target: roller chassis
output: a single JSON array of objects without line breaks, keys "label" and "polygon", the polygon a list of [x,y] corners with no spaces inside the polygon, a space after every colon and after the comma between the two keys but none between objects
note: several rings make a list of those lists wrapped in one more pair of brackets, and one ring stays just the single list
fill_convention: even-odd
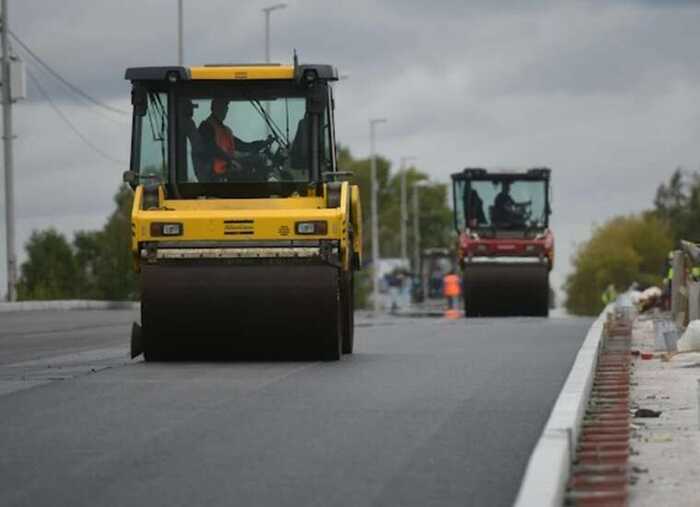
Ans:
[{"label": "roller chassis", "polygon": [[[521,172],[492,172],[479,168],[469,168],[453,175],[455,207],[455,226],[458,232],[457,248],[462,275],[462,287],[465,317],[494,316],[534,316],[545,317],[549,315],[550,301],[549,273],[553,267],[554,257],[554,237],[548,226],[550,187],[549,189],[550,170],[546,168],[536,168]],[[499,222],[503,216],[495,214],[496,202],[489,206],[487,214],[484,209],[484,202],[478,192],[496,194],[491,188],[500,187],[501,194],[506,192],[516,181],[539,191],[540,213],[534,220],[531,200],[519,203],[511,199],[512,218],[507,222]]]},{"label": "roller chassis", "polygon": [[[146,362],[191,356],[209,348],[266,357],[302,357],[334,361],[353,351],[354,273],[362,264],[362,221],[359,188],[346,181],[336,164],[332,89],[328,82],[337,80],[337,71],[328,65],[293,65],[273,65],[128,68],[126,78],[132,81],[132,103],[134,107],[131,167],[124,179],[135,191],[132,212],[132,254],[141,284],[141,323],[132,326],[132,357],[143,352]],[[187,103],[223,96],[249,106],[253,101],[283,98],[283,107],[273,114],[304,114],[276,124],[258,101],[255,121],[265,121],[279,147],[273,153],[269,141],[257,155],[228,165],[227,173],[209,180],[194,161],[196,135],[178,130]],[[163,174],[158,178],[142,172],[141,159],[162,153]],[[142,143],[161,142],[162,150],[141,150]],[[191,180],[187,168],[190,158],[191,150],[196,180]],[[154,132],[154,124],[167,126],[167,136]],[[154,122],[150,115],[163,115]],[[186,115],[193,116],[194,104]]]}]

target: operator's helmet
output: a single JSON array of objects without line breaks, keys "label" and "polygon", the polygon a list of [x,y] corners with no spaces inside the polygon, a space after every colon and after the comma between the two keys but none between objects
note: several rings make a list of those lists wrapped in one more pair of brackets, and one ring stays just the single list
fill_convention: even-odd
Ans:
[{"label": "operator's helmet", "polygon": [[230,100],[226,98],[217,97],[212,99],[211,104],[211,109],[214,110],[217,108],[223,109],[224,108],[228,108]]}]

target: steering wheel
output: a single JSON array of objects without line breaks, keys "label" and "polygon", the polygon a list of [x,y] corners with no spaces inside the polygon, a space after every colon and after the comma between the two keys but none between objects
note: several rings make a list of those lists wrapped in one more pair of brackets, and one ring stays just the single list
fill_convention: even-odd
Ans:
[{"label": "steering wheel", "polygon": [[264,146],[260,153],[266,160],[263,170],[264,179],[267,181],[281,181],[294,179],[293,178],[286,169],[286,163],[289,158],[289,151],[282,145],[277,142],[277,147],[274,151],[271,146],[277,140],[272,140]]},{"label": "steering wheel", "polygon": [[532,215],[532,205],[531,201],[515,204],[524,221],[528,221]]},{"label": "steering wheel", "polygon": [[243,152],[243,155],[231,160],[227,165],[227,170],[225,176],[223,176],[223,181],[228,182],[264,181],[261,175],[266,172],[266,168],[269,164],[270,151],[269,146],[274,141],[269,138],[258,146],[256,150],[249,152]]}]

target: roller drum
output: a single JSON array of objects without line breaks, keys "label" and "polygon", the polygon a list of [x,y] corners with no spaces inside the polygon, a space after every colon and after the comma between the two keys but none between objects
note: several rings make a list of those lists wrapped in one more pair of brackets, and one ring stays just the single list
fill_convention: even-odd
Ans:
[{"label": "roller drum", "polygon": [[547,316],[549,308],[549,271],[546,264],[507,263],[468,263],[463,270],[463,290],[466,316]]},{"label": "roller drum", "polygon": [[340,352],[342,310],[340,302],[339,269],[331,265],[245,264],[194,262],[183,263],[143,265],[141,274],[142,292],[142,323],[146,353],[157,359],[163,352],[182,349],[195,350],[200,346],[213,345],[235,351],[251,351],[269,353],[296,351],[314,351],[326,359],[336,359]]}]

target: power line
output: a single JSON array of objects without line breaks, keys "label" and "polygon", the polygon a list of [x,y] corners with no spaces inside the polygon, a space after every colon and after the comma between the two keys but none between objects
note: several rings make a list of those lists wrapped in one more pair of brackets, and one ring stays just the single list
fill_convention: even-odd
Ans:
[{"label": "power line", "polygon": [[17,43],[40,65],[55,78],[61,82],[75,93],[92,103],[108,111],[122,115],[127,115],[131,114],[127,111],[113,107],[91,96],[70,82],[56,71],[33,51],[13,32],[10,29],[8,32]]},{"label": "power line", "polygon": [[80,131],[60,109],[43,87],[39,81],[29,69],[27,69],[27,74],[33,84],[39,92],[45,99],[56,113],[79,138],[89,147],[98,154],[107,160],[123,167],[127,165],[127,163],[112,157],[94,144]]},{"label": "power line", "polygon": [[[81,105],[81,109],[89,112],[95,116],[109,121],[109,122],[122,128],[125,126],[129,119],[120,115],[118,116],[111,112],[94,106],[86,101],[78,99],[79,100],[71,100],[71,102]],[[27,69],[33,68],[37,74],[36,77],[40,79],[47,74],[44,69],[30,60],[27,60]],[[72,95],[69,100],[73,98]]]}]

